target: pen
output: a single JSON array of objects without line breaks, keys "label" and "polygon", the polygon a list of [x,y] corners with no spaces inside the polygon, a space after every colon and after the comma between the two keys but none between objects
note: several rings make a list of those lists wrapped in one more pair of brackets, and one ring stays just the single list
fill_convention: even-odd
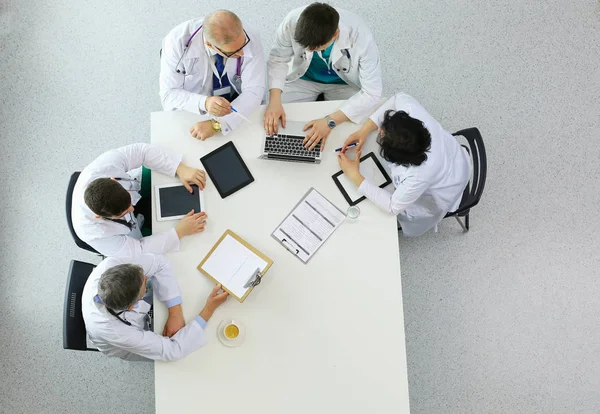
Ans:
[{"label": "pen", "polygon": [[[349,148],[357,146],[357,143],[355,142],[350,144],[345,148]],[[335,149],[334,152],[339,152],[341,151],[343,147],[342,147]]]},{"label": "pen", "polygon": [[234,107],[230,107],[232,108],[230,109],[243,119],[246,120],[246,121],[251,123],[253,121],[251,121],[243,115],[238,112]]}]

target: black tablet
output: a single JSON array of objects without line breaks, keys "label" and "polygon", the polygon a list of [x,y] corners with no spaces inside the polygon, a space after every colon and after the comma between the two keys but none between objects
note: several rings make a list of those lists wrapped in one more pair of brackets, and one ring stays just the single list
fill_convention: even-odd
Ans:
[{"label": "black tablet", "polygon": [[[372,183],[382,188],[383,188],[393,182],[373,152],[371,152],[364,156],[360,160],[360,171],[362,175]],[[348,177],[343,174],[343,170],[335,173],[332,177],[336,185],[346,200],[351,206],[359,203],[365,199],[366,197],[359,193],[356,186]]]},{"label": "black tablet", "polygon": [[190,193],[182,184],[168,184],[164,185],[159,185],[155,186],[156,214],[157,221],[173,220],[182,218],[192,210],[196,213],[205,211],[203,193],[196,184],[191,185],[194,193]]},{"label": "black tablet", "polygon": [[222,198],[225,198],[251,183],[255,180],[234,145],[231,141],[201,158],[199,158],[214,185]]}]

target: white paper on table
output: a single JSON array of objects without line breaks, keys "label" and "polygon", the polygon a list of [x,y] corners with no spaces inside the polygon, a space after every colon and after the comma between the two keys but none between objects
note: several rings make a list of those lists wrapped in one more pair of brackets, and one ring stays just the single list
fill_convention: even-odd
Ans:
[{"label": "white paper on table", "polygon": [[320,247],[329,237],[343,222],[345,218],[345,214],[317,191],[312,188],[301,201],[272,234],[277,239],[287,248],[295,254],[305,263],[309,260]]},{"label": "white paper on table", "polygon": [[[367,180],[378,187],[387,182],[387,178],[378,167],[374,160],[373,155],[360,162],[360,173]],[[355,202],[363,196],[358,190],[358,188],[345,174],[341,174],[337,178],[345,191],[353,202]]]},{"label": "white paper on table", "polygon": [[227,235],[203,265],[202,269],[210,275],[237,297],[242,298],[249,288],[244,288],[244,286],[252,276],[258,267],[262,273],[267,266],[269,264],[230,235]]}]

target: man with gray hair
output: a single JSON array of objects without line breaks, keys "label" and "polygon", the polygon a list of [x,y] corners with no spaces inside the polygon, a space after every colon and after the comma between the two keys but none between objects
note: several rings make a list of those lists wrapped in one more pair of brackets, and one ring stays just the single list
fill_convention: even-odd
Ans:
[{"label": "man with gray hair", "polygon": [[198,122],[189,130],[194,138],[205,140],[220,131],[226,135],[244,122],[242,116],[248,117],[263,101],[265,89],[265,61],[259,32],[241,21],[232,11],[220,10],[206,17],[188,21],[177,26],[164,38],[161,54],[160,87],[160,96],[164,110],[184,110],[203,115],[209,114],[210,119]]},{"label": "man with gray hair", "polygon": [[[103,354],[128,360],[155,360],[170,361],[179,359],[205,345],[207,341],[204,329],[215,311],[227,298],[227,292],[220,293],[220,285],[215,286],[210,294],[202,311],[189,324],[185,324],[181,305],[182,301],[179,288],[169,264],[163,256],[148,254],[143,254],[134,259],[127,260],[108,257],[97,266],[87,280],[82,296],[82,311],[89,339]],[[149,312],[151,308],[152,294],[146,294],[149,277],[152,282],[154,292],[158,300],[165,303],[169,310],[169,315],[161,336],[151,330]]]}]

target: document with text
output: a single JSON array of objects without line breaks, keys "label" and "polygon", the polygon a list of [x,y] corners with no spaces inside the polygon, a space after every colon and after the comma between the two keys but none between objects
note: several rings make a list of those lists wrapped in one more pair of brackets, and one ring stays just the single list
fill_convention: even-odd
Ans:
[{"label": "document with text", "polygon": [[292,211],[275,230],[271,235],[276,239],[289,251],[306,264],[309,260],[339,226],[343,223],[346,215],[314,188],[311,188],[308,192]]}]

